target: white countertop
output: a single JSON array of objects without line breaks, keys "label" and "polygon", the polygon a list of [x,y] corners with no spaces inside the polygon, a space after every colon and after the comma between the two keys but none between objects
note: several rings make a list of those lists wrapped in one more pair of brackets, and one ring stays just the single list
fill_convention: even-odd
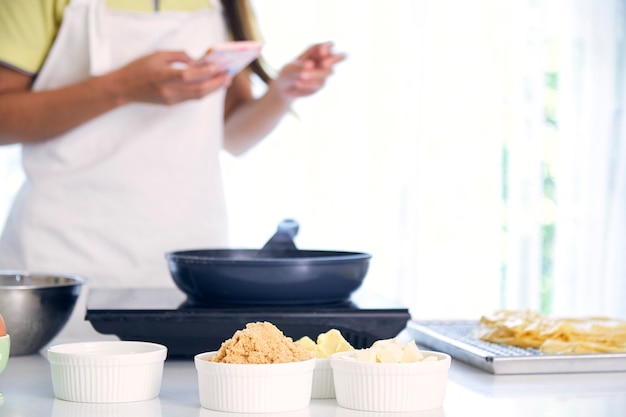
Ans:
[{"label": "white countertop", "polygon": [[[528,416],[571,417],[580,416],[613,417],[626,415],[626,372],[534,375],[493,375],[453,360],[443,408],[409,415],[424,417],[455,417],[459,416],[502,417]],[[117,404],[84,404],[67,402],[55,399],[52,387],[49,364],[44,356],[38,354],[10,358],[4,373],[0,374],[0,390],[6,396],[0,407],[0,417],[50,416],[57,417],[89,416],[110,417],[126,416],[173,417],[209,417],[214,416],[235,417],[238,413],[220,413],[200,408],[196,372],[192,360],[166,360],[160,396],[156,399],[137,403]],[[407,416],[401,413],[366,413],[340,408],[334,400],[313,400],[308,408],[294,413],[280,414],[284,417],[299,416]]]}]

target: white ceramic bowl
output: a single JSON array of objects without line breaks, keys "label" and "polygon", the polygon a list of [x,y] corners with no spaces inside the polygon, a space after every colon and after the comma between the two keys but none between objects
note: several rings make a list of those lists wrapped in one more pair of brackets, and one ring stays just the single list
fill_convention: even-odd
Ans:
[{"label": "white ceramic bowl", "polygon": [[314,370],[311,397],[313,399],[330,399],[335,398],[335,392],[333,376],[330,360],[329,358],[317,358]]},{"label": "white ceramic bowl", "polygon": [[53,387],[56,398],[68,401],[94,403],[112,403],[142,401],[152,399],[159,395],[162,381],[163,367],[167,354],[167,348],[159,344],[145,342],[123,341],[99,341],[62,344],[49,347],[47,353],[51,368]]},{"label": "white ceramic bowl", "polygon": [[335,392],[338,405],[349,409],[374,412],[411,412],[435,409],[442,406],[447,383],[448,372],[451,362],[450,356],[444,353],[429,351],[421,351],[426,356],[436,356],[438,361],[423,361],[411,363],[381,363],[361,362],[354,360],[354,352],[341,352],[331,356],[331,366],[333,371]]},{"label": "white ceramic bowl", "polygon": [[311,396],[313,374],[316,358],[304,361],[275,364],[233,364],[213,362],[209,360],[218,352],[207,352],[196,355],[194,359],[198,377],[199,393],[201,406],[207,409],[226,412],[259,413],[272,413],[293,411],[305,408],[309,405]]}]

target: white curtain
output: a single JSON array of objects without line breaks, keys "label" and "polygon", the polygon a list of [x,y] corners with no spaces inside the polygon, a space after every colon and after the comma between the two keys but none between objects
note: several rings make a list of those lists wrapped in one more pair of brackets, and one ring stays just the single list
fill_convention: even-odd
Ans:
[{"label": "white curtain", "polygon": [[[282,218],[295,218],[301,225],[295,244],[302,249],[333,249],[370,252],[374,257],[363,287],[409,307],[414,318],[476,318],[499,307],[540,309],[560,314],[607,314],[625,317],[626,191],[625,97],[624,0],[392,0],[387,2],[363,0],[255,0],[254,4],[266,42],[264,55],[276,69],[314,42],[330,40],[349,55],[320,94],[301,101],[267,140],[240,159],[223,155],[233,247],[261,248]],[[547,88],[547,72],[559,74],[556,90]],[[546,169],[555,180],[554,195],[546,190]],[[557,124],[546,124],[546,112],[554,108]],[[552,225],[555,235],[546,241],[546,227]]]},{"label": "white curtain", "polygon": [[554,309],[572,314],[580,314],[589,311],[626,317],[626,168],[626,45],[625,41],[626,5],[624,1],[595,2],[590,0],[576,2],[577,7],[573,8],[564,0],[554,12],[566,16],[553,32],[560,45],[562,94],[559,98],[559,123],[557,148],[559,153],[556,250],[555,254]]}]

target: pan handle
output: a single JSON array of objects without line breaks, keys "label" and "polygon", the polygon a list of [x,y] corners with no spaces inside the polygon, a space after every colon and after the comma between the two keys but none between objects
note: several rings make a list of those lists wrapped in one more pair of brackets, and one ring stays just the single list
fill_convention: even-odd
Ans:
[{"label": "pan handle", "polygon": [[264,246],[261,250],[268,251],[281,251],[298,250],[292,239],[297,235],[299,229],[299,225],[294,219],[284,219],[278,226],[276,232]]},{"label": "pan handle", "polygon": [[284,219],[278,226],[277,228],[277,232],[284,233],[285,233],[289,235],[291,239],[295,238],[299,230],[299,225],[296,220],[290,219]]}]

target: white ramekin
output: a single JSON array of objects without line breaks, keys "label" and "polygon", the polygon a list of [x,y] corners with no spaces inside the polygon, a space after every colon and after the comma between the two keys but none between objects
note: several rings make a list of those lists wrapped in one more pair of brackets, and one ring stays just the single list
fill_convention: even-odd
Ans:
[{"label": "white ramekin", "polygon": [[331,356],[331,366],[333,371],[335,392],[338,405],[345,408],[356,410],[378,412],[411,412],[435,409],[442,406],[446,389],[448,372],[451,362],[450,356],[444,353],[429,351],[421,351],[426,356],[436,356],[438,361],[423,361],[408,363],[383,363],[361,362],[354,359],[354,352],[341,352]]},{"label": "white ramekin", "polygon": [[274,364],[234,364],[213,362],[210,360],[217,352],[207,352],[196,355],[194,359],[198,377],[199,393],[201,406],[207,409],[226,412],[259,413],[272,413],[293,411],[305,408],[309,405],[311,396],[313,374],[316,359],[295,362]]},{"label": "white ramekin", "polygon": [[55,399],[53,405],[51,417],[137,417],[141,416],[150,417],[161,417],[162,413],[162,407],[159,398],[154,398],[149,400],[143,401],[116,403],[92,403],[67,401]]},{"label": "white ramekin", "polygon": [[311,396],[312,399],[330,399],[335,398],[335,392],[333,374],[329,358],[317,358],[313,376],[313,380]]},{"label": "white ramekin", "polygon": [[68,401],[92,403],[113,403],[143,401],[157,397],[160,392],[164,364],[167,354],[167,348],[163,345],[145,342],[123,341],[99,341],[62,344],[48,347],[47,354],[51,369],[53,387],[56,398]]}]

